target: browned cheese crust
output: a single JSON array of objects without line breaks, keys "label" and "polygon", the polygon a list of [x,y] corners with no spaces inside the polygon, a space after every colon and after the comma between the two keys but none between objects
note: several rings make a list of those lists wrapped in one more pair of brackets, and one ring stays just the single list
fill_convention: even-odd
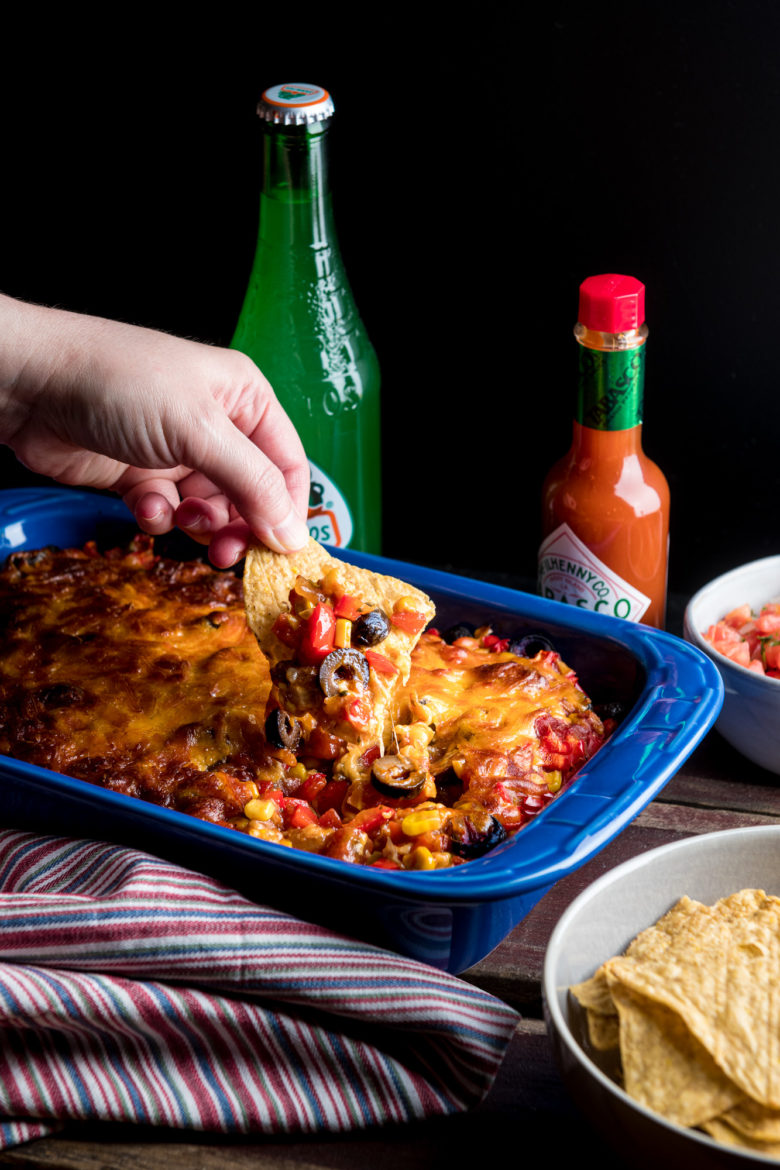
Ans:
[{"label": "browned cheese crust", "polygon": [[3,623],[3,668],[0,677],[0,752],[125,793],[222,823],[239,814],[256,791],[255,778],[275,778],[281,767],[270,755],[263,736],[263,713],[270,685],[266,661],[245,624],[241,580],[197,562],[180,563],[155,557],[142,537],[130,552],[103,558],[89,549],[13,554],[0,577],[0,611]]}]

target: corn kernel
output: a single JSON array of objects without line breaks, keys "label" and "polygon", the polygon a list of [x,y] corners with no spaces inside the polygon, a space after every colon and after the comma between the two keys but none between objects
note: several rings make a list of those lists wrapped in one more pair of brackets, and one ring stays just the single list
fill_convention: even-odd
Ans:
[{"label": "corn kernel", "polygon": [[404,834],[409,837],[414,837],[440,828],[442,823],[442,813],[437,809],[420,809],[413,812],[404,817],[401,827]]},{"label": "corn kernel", "polygon": [[547,774],[546,781],[548,791],[552,793],[556,793],[560,790],[562,782],[562,773],[559,771],[552,771]]},{"label": "corn kernel", "polygon": [[427,847],[422,846],[413,850],[409,856],[408,861],[408,867],[412,869],[421,870],[429,870],[437,868],[437,864],[435,856]]},{"label": "corn kernel", "polygon": [[244,814],[249,820],[266,821],[271,819],[278,810],[276,802],[271,799],[252,799],[244,806]]},{"label": "corn kernel", "polygon": [[306,779],[308,775],[308,771],[305,766],[305,765],[299,762],[290,768],[289,775],[291,777],[302,781]]},{"label": "corn kernel", "polygon": [[396,602],[394,606],[394,612],[418,612],[420,607],[418,599],[407,595],[400,598]]},{"label": "corn kernel", "polygon": [[351,641],[352,622],[348,619],[344,618],[337,618],[334,637],[334,647],[338,649],[350,647]]}]

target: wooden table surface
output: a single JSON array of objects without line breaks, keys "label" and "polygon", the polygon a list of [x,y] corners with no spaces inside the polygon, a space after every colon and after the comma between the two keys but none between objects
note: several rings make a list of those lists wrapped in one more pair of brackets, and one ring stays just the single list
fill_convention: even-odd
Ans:
[{"label": "wooden table surface", "polygon": [[457,1170],[467,1159],[493,1157],[507,1149],[533,1152],[543,1143],[544,1157],[564,1155],[581,1158],[585,1147],[602,1170],[625,1170],[631,1163],[612,1152],[571,1101],[557,1071],[543,1022],[540,983],[546,944],[563,909],[587,885],[610,868],[639,853],[690,835],[749,825],[780,823],[780,779],[743,759],[713,730],[662,792],[623,833],[580,870],[557,884],[496,950],[462,976],[512,1004],[523,1015],[494,1086],[483,1104],[469,1114],[403,1127],[377,1130],[347,1138],[317,1138],[281,1140],[233,1139],[109,1125],[67,1126],[57,1135],[31,1142],[0,1154],[0,1167],[43,1167],[61,1170],[233,1170],[251,1167],[272,1167],[276,1170],[391,1170],[431,1170],[432,1166]]}]

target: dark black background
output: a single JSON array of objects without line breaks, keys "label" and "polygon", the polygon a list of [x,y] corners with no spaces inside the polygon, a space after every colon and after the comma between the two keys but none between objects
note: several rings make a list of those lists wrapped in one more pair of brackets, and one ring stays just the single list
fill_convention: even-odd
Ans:
[{"label": "dark black background", "polygon": [[[259,181],[259,133],[254,104],[264,86],[289,79],[323,84],[336,98],[332,168],[335,209],[347,270],[382,367],[386,498],[383,547],[394,557],[491,573],[534,574],[541,483],[548,466],[568,446],[575,379],[577,286],[591,272],[624,270],[645,280],[650,331],[645,412],[645,449],[665,469],[672,491],[671,588],[686,593],[731,564],[778,551],[777,251],[780,186],[780,8],[768,0],[704,4],[546,4],[531,17],[516,5],[480,4],[457,16],[452,8],[294,6],[250,15],[231,5],[161,27],[159,13],[117,8],[111,29],[74,14],[44,20],[22,12],[19,31],[6,35],[2,94],[0,288],[12,295],[143,324],[219,343],[229,342],[253,256]],[[3,485],[30,481],[6,450],[2,458]]]}]

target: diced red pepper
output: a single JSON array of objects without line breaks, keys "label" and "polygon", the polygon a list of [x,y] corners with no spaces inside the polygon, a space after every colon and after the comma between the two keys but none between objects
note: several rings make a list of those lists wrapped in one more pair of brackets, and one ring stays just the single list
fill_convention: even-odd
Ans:
[{"label": "diced red pepper", "polygon": [[336,618],[340,617],[352,621],[356,621],[360,614],[360,610],[357,602],[355,598],[345,593],[334,606],[334,611]]},{"label": "diced red pepper", "polygon": [[380,858],[375,861],[370,863],[370,867],[391,870],[399,870],[403,867],[396,861],[391,859]]},{"label": "diced red pepper", "polygon": [[320,816],[318,822],[320,827],[328,829],[339,829],[342,825],[342,821],[338,812],[334,808],[330,808]]},{"label": "diced red pepper", "polygon": [[378,652],[370,649],[365,649],[364,654],[369,664],[378,674],[391,675],[398,673],[398,669],[390,659]]},{"label": "diced red pepper", "polygon": [[318,665],[333,650],[336,621],[333,609],[328,603],[317,603],[311,615],[303,624],[299,648],[299,658],[304,665]]},{"label": "diced red pepper", "polygon": [[318,821],[318,816],[314,809],[307,802],[294,798],[286,797],[284,801],[282,810],[285,827],[290,828],[301,828]]},{"label": "diced red pepper", "polygon": [[406,610],[400,610],[390,615],[391,623],[404,632],[412,636],[420,633],[425,626],[426,622],[425,615],[416,611]]}]

